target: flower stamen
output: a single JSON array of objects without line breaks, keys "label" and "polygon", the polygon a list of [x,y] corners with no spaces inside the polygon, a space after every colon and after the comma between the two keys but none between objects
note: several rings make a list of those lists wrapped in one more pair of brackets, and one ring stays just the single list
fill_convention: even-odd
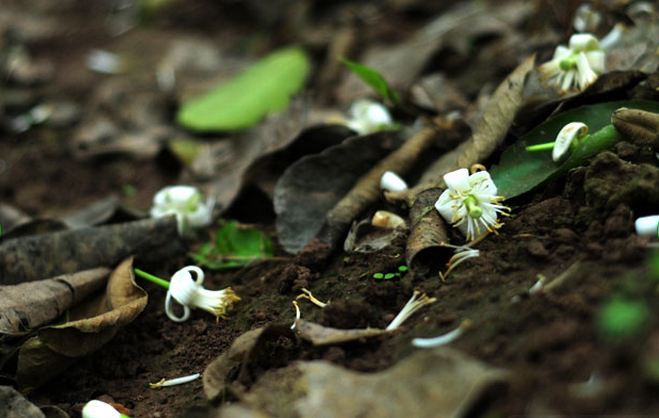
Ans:
[{"label": "flower stamen", "polygon": [[411,315],[424,306],[435,302],[436,298],[429,297],[424,293],[415,290],[412,296],[401,310],[385,329],[387,331],[393,331],[402,325]]}]

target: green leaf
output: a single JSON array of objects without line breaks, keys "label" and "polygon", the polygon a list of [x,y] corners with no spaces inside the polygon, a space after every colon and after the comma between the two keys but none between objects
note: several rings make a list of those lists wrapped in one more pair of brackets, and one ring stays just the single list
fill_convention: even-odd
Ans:
[{"label": "green leaf", "polygon": [[379,280],[384,278],[384,274],[380,272],[376,273],[374,273],[372,277],[375,279]]},{"label": "green leaf", "polygon": [[[510,198],[523,194],[551,178],[566,173],[569,169],[582,165],[585,160],[602,151],[610,148],[621,139],[620,135],[610,123],[613,111],[621,107],[632,108],[659,112],[659,103],[651,101],[616,101],[581,107],[564,112],[549,119],[523,136],[514,144],[504,151],[497,166],[492,168],[491,173],[494,182],[497,186],[499,195]],[[528,152],[525,146],[554,141],[558,133],[565,124],[576,121],[584,122],[589,128],[590,137],[583,141],[566,162],[559,164],[553,163],[551,156],[551,151],[539,152]]]},{"label": "green leaf", "polygon": [[199,264],[211,269],[224,269],[240,267],[244,266],[254,261],[266,258],[272,257],[273,253],[272,241],[262,232],[256,229],[243,227],[237,221],[227,221],[216,233],[213,241],[201,245],[191,256]]},{"label": "green leaf", "polygon": [[610,341],[614,341],[625,340],[638,335],[644,330],[648,322],[650,313],[646,303],[639,301],[627,300],[619,298],[613,298],[605,304],[599,312],[598,321],[598,325],[599,331],[602,337]]},{"label": "green leaf", "polygon": [[309,72],[309,60],[304,51],[298,48],[288,48],[273,52],[231,80],[218,86],[205,94],[194,98],[183,104],[177,115],[178,123],[191,130],[206,132],[215,131],[233,131],[248,128],[259,122],[266,114],[284,109],[288,106],[291,97],[303,87]]},{"label": "green leaf", "polygon": [[344,58],[340,58],[340,61],[345,65],[363,81],[370,86],[384,99],[395,105],[399,103],[399,97],[396,91],[391,88],[383,76],[379,72],[372,68]]}]

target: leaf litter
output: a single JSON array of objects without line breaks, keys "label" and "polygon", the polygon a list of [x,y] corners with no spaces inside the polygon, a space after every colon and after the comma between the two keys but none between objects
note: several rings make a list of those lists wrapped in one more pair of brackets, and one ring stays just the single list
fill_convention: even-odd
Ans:
[{"label": "leaf litter", "polygon": [[[592,7],[605,17],[595,29],[601,38],[622,15],[626,28],[608,50],[608,71],[585,92],[566,97],[534,95],[533,64],[523,60],[536,52],[540,64],[571,34],[571,11],[550,2],[497,5],[464,2],[451,6],[410,1],[384,5],[278,6],[241,3],[241,12],[227,19],[186,3],[149,10],[152,27],[146,31],[130,8],[109,17],[89,11],[79,44],[45,49],[41,47],[67,39],[51,25],[81,18],[59,5],[37,18],[25,4],[9,4],[0,17],[23,35],[9,40],[11,61],[2,63],[1,124],[9,140],[0,142],[1,256],[2,287],[54,289],[44,304],[57,307],[14,316],[11,323],[28,334],[10,336],[0,343],[3,382],[16,384],[11,366],[31,363],[8,361],[19,353],[41,353],[55,362],[52,369],[26,372],[18,380],[25,388],[53,379],[28,396],[38,404],[58,403],[58,416],[75,415],[92,398],[129,406],[128,415],[187,416],[193,407],[218,416],[379,416],[396,415],[441,416],[538,414],[571,415],[592,411],[653,413],[658,405],[645,395],[657,379],[651,366],[656,359],[656,325],[651,323],[625,345],[599,339],[598,318],[609,300],[625,300],[629,306],[648,306],[653,314],[656,283],[644,260],[654,241],[634,234],[634,218],[656,212],[656,150],[652,124],[638,124],[638,114],[616,113],[613,118],[623,134],[591,127],[593,143],[576,150],[566,166],[514,172],[534,159],[545,161],[547,154],[526,155],[519,162],[508,166],[509,150],[553,139],[549,133],[530,139],[534,129],[588,107],[656,99],[656,19],[638,4]],[[79,329],[65,326],[93,297],[70,309],[72,292],[52,277],[101,266],[112,267],[133,254],[150,270],[162,275],[189,263],[190,249],[214,240],[215,226],[180,240],[174,222],[141,220],[156,190],[175,183],[199,185],[216,200],[216,212],[263,231],[233,246],[221,236],[212,255],[221,267],[228,257],[279,258],[276,263],[250,263],[240,268],[207,273],[207,282],[214,288],[234,287],[243,300],[227,320],[218,323],[195,313],[186,325],[173,326],[163,317],[163,294],[145,285],[153,304],[128,313],[121,333],[111,328],[93,343],[78,344]],[[191,98],[232,77],[279,46],[300,44],[316,66],[305,83],[305,93],[277,115],[212,104],[211,116],[240,109],[239,116],[264,121],[246,131],[202,134],[176,126],[175,116]],[[446,172],[475,163],[500,166],[491,173],[502,194],[510,196],[513,215],[498,232],[476,243],[480,256],[460,264],[444,282],[436,276],[461,238],[433,209]],[[340,115],[352,101],[373,93],[338,63],[340,55],[375,69],[401,101],[389,110],[402,131],[354,138]],[[439,301],[391,334],[317,346],[290,332],[291,303],[303,288],[330,302],[322,309],[301,303],[303,319],[342,338],[355,330],[384,329],[407,294],[418,287]],[[410,228],[382,241],[363,224],[351,248],[369,252],[341,251],[351,224],[381,209],[398,214]],[[201,400],[201,382],[149,392],[146,385],[164,376],[184,376],[204,369],[219,355],[224,357],[208,404]],[[95,74],[61,55],[85,57],[99,44],[122,58],[122,72],[111,76]],[[414,338],[446,335],[467,318],[477,319],[473,328],[445,351],[417,351],[409,344]],[[377,170],[393,168],[415,187],[400,195],[379,191]],[[36,122],[41,99],[63,111],[66,100],[83,111],[64,122]],[[433,129],[438,136],[413,157],[388,165],[412,140],[414,129]],[[549,290],[528,294],[540,277],[569,277]],[[602,383],[588,398],[563,389],[592,381]],[[229,349],[237,336],[256,329],[243,349]],[[373,279],[404,265],[410,270],[394,280]],[[237,21],[258,22],[263,32],[244,33]],[[129,31],[115,40],[97,28],[105,27]],[[27,115],[33,119],[17,134],[16,121]],[[607,126],[616,107],[597,115]],[[63,374],[71,353],[82,354]],[[507,393],[493,390],[511,379]],[[281,244],[265,251],[266,238]],[[566,274],[574,264],[589,266]]]}]

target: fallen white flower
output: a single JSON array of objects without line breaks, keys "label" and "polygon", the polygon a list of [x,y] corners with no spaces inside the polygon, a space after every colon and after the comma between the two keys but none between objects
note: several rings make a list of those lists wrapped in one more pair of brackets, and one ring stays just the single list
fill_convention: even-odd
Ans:
[{"label": "fallen white flower", "polygon": [[502,226],[498,221],[498,214],[508,215],[509,208],[499,204],[505,198],[497,195],[497,188],[487,171],[481,171],[470,175],[466,167],[444,175],[444,180],[447,188],[440,196],[435,204],[436,208],[445,220],[461,230],[469,242],[485,231],[493,232]]},{"label": "fallen white flower", "polygon": [[174,186],[168,186],[160,190],[153,198],[153,205],[150,211],[151,217],[158,218],[172,215],[176,216],[178,228],[180,234],[185,234],[191,229],[207,226],[212,222],[213,200],[203,201],[203,196],[197,188],[191,186],[179,185]]},{"label": "fallen white flower", "polygon": [[352,104],[349,110],[349,114],[350,118],[347,122],[347,126],[359,134],[364,135],[376,132],[390,126],[393,121],[386,107],[379,103],[371,100],[357,100]]},{"label": "fallen white flower", "polygon": [[85,404],[82,410],[82,418],[130,418],[126,415],[122,414],[110,405],[104,402],[97,400],[91,400]]},{"label": "fallen white flower", "polygon": [[559,162],[564,160],[569,155],[569,151],[573,149],[578,143],[582,139],[588,134],[588,126],[580,122],[572,122],[567,124],[559,131],[554,144],[552,152],[552,160],[555,162]]},{"label": "fallen white flower", "polygon": [[659,233],[659,215],[654,215],[650,216],[640,217],[635,221],[635,228],[637,235],[642,236],[650,236],[657,237]]},{"label": "fallen white flower", "polygon": [[589,32],[594,31],[598,27],[602,20],[602,16],[598,11],[594,10],[590,4],[586,3],[580,5],[575,12],[573,23],[574,28],[579,32]]},{"label": "fallen white flower", "polygon": [[399,176],[395,173],[391,171],[386,171],[382,176],[380,182],[380,189],[391,192],[401,192],[407,190],[408,186],[406,182]]},{"label": "fallen white flower", "polygon": [[[199,308],[212,314],[217,318],[225,318],[227,310],[231,307],[233,303],[240,300],[240,299],[230,287],[220,290],[210,290],[203,288],[204,274],[201,268],[194,266],[186,266],[175,273],[171,279],[165,302],[165,310],[168,317],[175,322],[184,322],[189,318],[191,309]],[[173,299],[183,306],[183,312],[182,316],[176,316],[173,310]],[[196,281],[193,277],[192,271],[196,276]]]},{"label": "fallen white flower", "polygon": [[591,34],[574,34],[570,39],[568,48],[560,44],[556,49],[552,60],[539,66],[538,69],[541,79],[556,87],[562,93],[573,91],[582,91],[596,81],[597,77],[605,71],[605,54],[596,37]]}]

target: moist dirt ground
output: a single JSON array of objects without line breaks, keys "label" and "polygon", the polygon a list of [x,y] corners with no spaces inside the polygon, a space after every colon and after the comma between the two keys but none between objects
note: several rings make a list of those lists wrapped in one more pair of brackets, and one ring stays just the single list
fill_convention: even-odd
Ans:
[{"label": "moist dirt ground", "polygon": [[[329,304],[324,310],[301,300],[302,318],[337,328],[385,327],[416,289],[437,298],[437,302],[420,310],[394,334],[338,346],[316,347],[304,342],[284,357],[273,357],[265,368],[278,368],[297,360],[323,359],[356,371],[371,372],[387,369],[412,353],[411,338],[448,332],[469,318],[474,325],[451,346],[489,364],[512,372],[510,387],[481,401],[473,417],[540,416],[545,412],[571,416],[652,416],[659,413],[658,382],[646,376],[645,359],[659,352],[659,326],[656,321],[642,335],[615,345],[602,340],[596,325],[599,309],[613,295],[621,292],[647,301],[656,319],[658,312],[656,281],[650,280],[648,240],[634,235],[633,219],[657,205],[647,186],[618,182],[602,193],[593,193],[591,184],[598,179],[616,178],[615,171],[645,164],[636,146],[624,143],[564,177],[510,202],[512,213],[498,233],[479,243],[480,257],[464,262],[443,281],[436,273],[421,274],[413,271],[391,280],[374,280],[373,273],[395,271],[404,264],[405,240],[397,240],[384,250],[369,254],[336,253],[327,260],[317,261],[312,248],[302,256],[289,256],[277,248],[279,258],[257,263],[236,271],[207,272],[206,286],[216,288],[231,286],[241,298],[227,318],[219,320],[198,311],[183,325],[170,321],[164,313],[165,292],[150,283],[143,284],[150,296],[146,310],[101,350],[79,362],[46,385],[29,394],[28,399],[39,405],[55,405],[75,416],[89,399],[101,398],[123,405],[137,417],[203,416],[208,408],[201,381],[159,390],[149,389],[149,382],[200,372],[246,331],[270,324],[291,325],[295,313],[291,303],[304,287]],[[4,132],[0,138],[0,200],[35,216],[60,216],[115,193],[125,205],[147,211],[152,197],[161,187],[178,181],[183,168],[165,152],[144,160],[118,154],[82,161],[72,157],[68,144],[74,129],[43,126],[18,134]],[[68,16],[74,34],[42,44],[35,54],[51,60],[59,71],[41,89],[40,94],[68,98],[86,107],[101,76],[90,75],[80,59],[89,49],[116,45],[135,50],[136,44],[126,46],[126,36],[113,39],[100,30],[105,14],[92,8]],[[215,24],[199,10],[209,5],[200,1],[198,7],[186,7],[178,25],[169,17],[147,30],[174,37],[181,33],[212,33],[215,39],[238,39],[249,32],[249,16],[238,16],[234,26]],[[225,216],[259,225],[276,241],[273,211],[263,194],[247,190],[240,195]],[[417,25],[416,15],[394,29],[384,19],[368,34],[399,38]],[[143,267],[164,277],[190,262],[186,255]],[[582,389],[595,373],[604,383],[591,391]],[[528,290],[542,277],[546,278],[545,290],[531,295]],[[614,202],[606,199],[612,195],[623,196]]]}]

